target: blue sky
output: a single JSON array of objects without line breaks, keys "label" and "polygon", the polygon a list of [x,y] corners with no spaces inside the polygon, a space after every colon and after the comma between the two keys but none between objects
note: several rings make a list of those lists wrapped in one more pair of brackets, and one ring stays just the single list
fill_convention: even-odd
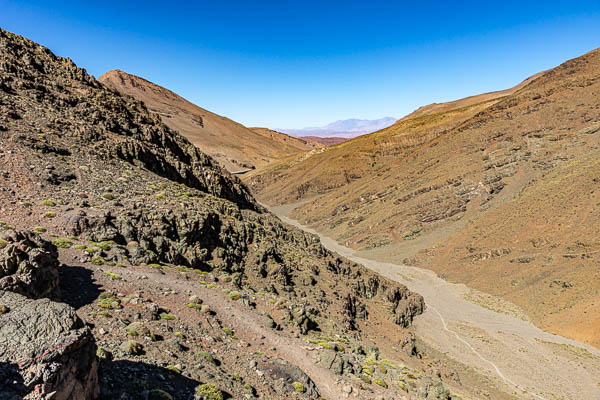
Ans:
[{"label": "blue sky", "polygon": [[141,76],[174,91],[201,106],[249,126],[292,128],[323,125],[338,119],[359,118],[401,117],[422,105],[510,87],[536,72],[550,68],[600,46],[600,1],[513,1],[495,2],[479,1],[423,2],[345,1],[223,1],[199,2],[23,1],[0,0],[0,26],[43,44],[59,55],[67,56],[96,76],[115,68]]}]

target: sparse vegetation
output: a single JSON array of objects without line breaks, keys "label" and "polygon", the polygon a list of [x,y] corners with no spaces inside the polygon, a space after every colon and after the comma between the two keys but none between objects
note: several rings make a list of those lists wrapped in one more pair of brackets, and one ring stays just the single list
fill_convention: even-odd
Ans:
[{"label": "sparse vegetation", "polygon": [[206,383],[198,386],[195,391],[197,395],[207,400],[223,400],[224,398],[222,391],[215,385],[210,383]]}]

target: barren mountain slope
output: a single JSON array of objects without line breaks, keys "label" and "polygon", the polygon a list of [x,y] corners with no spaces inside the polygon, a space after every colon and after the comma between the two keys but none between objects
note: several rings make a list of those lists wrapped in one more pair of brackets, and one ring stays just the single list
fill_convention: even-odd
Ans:
[{"label": "barren mountain slope", "polygon": [[133,96],[137,100],[144,102],[147,107],[161,116],[162,122],[171,128],[178,131],[194,144],[200,147],[209,155],[215,158],[223,166],[230,171],[238,171],[249,168],[260,166],[287,155],[312,149],[314,146],[304,141],[281,133],[268,135],[257,132],[227,118],[220,116],[195,105],[169,90],[137,76],[129,74],[119,70],[113,70],[97,78],[100,82],[113,87],[121,93]]},{"label": "barren mountain slope", "polygon": [[[318,194],[323,194],[298,208],[293,215],[348,245],[362,250],[363,256],[389,261],[415,263],[435,270],[443,276],[504,297],[522,307],[533,321],[549,330],[597,345],[600,341],[597,316],[598,294],[596,238],[593,229],[599,206],[595,200],[600,114],[600,51],[596,50],[544,73],[509,96],[457,109],[402,120],[389,129],[336,146],[321,154],[284,166],[273,166],[253,174],[249,183],[264,202],[283,203]],[[289,191],[281,193],[280,188],[299,182]]]},{"label": "barren mountain slope", "polygon": [[[49,49],[0,29],[0,203],[3,209],[0,224],[1,282],[15,282],[13,230],[34,231],[58,248],[61,300],[72,306],[91,330],[99,347],[101,399],[167,398],[182,399],[262,398],[266,399],[311,398],[339,399],[350,393],[358,399],[371,399],[378,395],[401,399],[429,398],[453,400],[450,390],[472,400],[484,392],[501,399],[510,397],[462,366],[460,374],[418,345],[410,327],[425,305],[421,296],[323,248],[317,237],[285,224],[257,204],[243,184],[179,134],[166,126],[140,102],[99,83],[68,59],[55,56]],[[0,375],[0,387],[20,375],[19,393],[45,390],[29,379],[28,364],[8,365],[11,376]],[[16,301],[0,309],[2,321],[15,321]],[[34,360],[57,361],[42,358],[63,348],[28,355]],[[36,338],[36,349],[45,347],[41,337]]]},{"label": "barren mountain slope", "polygon": [[270,204],[282,204],[323,193],[346,185],[362,177],[378,176],[381,170],[385,169],[413,151],[420,144],[450,130],[496,102],[505,94],[515,90],[510,89],[505,91],[484,94],[446,103],[423,107],[389,127],[377,132],[346,141],[330,148],[314,150],[308,153],[291,156],[257,170],[249,174],[246,180],[257,197]]}]

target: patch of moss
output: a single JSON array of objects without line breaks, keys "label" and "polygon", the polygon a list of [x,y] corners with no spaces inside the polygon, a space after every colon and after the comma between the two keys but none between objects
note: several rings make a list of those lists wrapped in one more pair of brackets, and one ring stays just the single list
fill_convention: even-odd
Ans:
[{"label": "patch of moss", "polygon": [[81,244],[76,244],[78,245],[74,245],[73,247],[78,250],[83,250],[87,247],[85,245]]},{"label": "patch of moss", "polygon": [[188,307],[193,309],[200,310],[203,306],[199,304],[193,303],[187,303],[187,305]]},{"label": "patch of moss", "polygon": [[198,396],[207,400],[224,400],[223,392],[215,385],[210,383],[200,384],[195,390],[195,391]]},{"label": "patch of moss", "polygon": [[175,320],[176,318],[173,314],[165,313],[161,313],[160,316],[161,319],[166,320]]},{"label": "patch of moss", "polygon": [[46,228],[45,228],[41,226],[36,226],[33,230],[34,232],[39,234],[44,233],[47,231]]},{"label": "patch of moss", "polygon": [[372,383],[371,378],[370,376],[364,374],[360,374],[359,377],[363,382],[367,384],[371,384]]},{"label": "patch of moss", "polygon": [[8,242],[6,240],[0,239],[0,249],[1,249],[5,248],[8,244]]},{"label": "patch of moss", "polygon": [[225,327],[226,328],[222,328],[223,332],[227,335],[231,337],[235,336],[234,335],[234,333],[232,329]]},{"label": "patch of moss", "polygon": [[53,218],[57,215],[54,212],[48,211],[44,213],[44,216],[47,218]]},{"label": "patch of moss", "polygon": [[178,338],[183,339],[185,339],[185,335],[181,332],[175,332],[174,335],[175,336]]},{"label": "patch of moss", "polygon": [[373,369],[369,366],[364,365],[361,369],[362,373],[366,374],[370,376],[374,375],[373,374]]},{"label": "patch of moss", "polygon": [[42,200],[41,205],[50,207],[54,207],[55,206],[55,202],[51,200],[47,199],[43,199],[45,200]]}]

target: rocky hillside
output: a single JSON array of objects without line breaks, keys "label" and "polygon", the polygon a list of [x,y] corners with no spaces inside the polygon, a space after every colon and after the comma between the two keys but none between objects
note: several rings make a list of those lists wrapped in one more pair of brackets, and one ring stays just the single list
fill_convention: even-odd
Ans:
[{"label": "rocky hillside", "polygon": [[171,91],[137,76],[129,74],[119,70],[112,70],[97,79],[106,85],[114,88],[121,93],[129,95],[142,102],[153,112],[160,115],[162,122],[170,128],[179,132],[190,141],[216,160],[225,168],[230,171],[235,172],[263,165],[288,155],[313,149],[314,145],[305,141],[275,131],[250,129],[225,117],[213,113],[195,105]]},{"label": "rocky hillside", "polygon": [[[419,348],[410,326],[425,307],[421,296],[323,248],[316,237],[284,224],[257,204],[242,183],[164,123],[142,103],[100,83],[68,59],[56,56],[46,48],[0,29],[0,202],[2,209],[0,252],[0,387],[13,391],[0,398],[69,398],[138,399],[313,398],[372,397],[456,399],[451,392],[471,397],[483,389],[469,384],[472,374],[459,375],[453,368]],[[36,364],[48,362],[49,374]],[[27,346],[22,346],[22,338],[33,338]],[[44,295],[52,299],[33,300]]]},{"label": "rocky hillside", "polygon": [[346,142],[318,153],[313,152],[252,173],[247,183],[262,201],[273,204],[293,203],[305,199],[312,199],[295,211],[295,216],[347,245],[361,250],[364,256],[400,263],[405,262],[433,269],[444,277],[505,298],[521,307],[534,322],[548,330],[596,345],[600,344],[598,282],[595,278],[599,243],[591,229],[598,217],[595,177],[598,173],[597,157],[599,137],[600,51],[596,50],[529,79],[509,92],[499,92],[450,103],[427,106],[402,119],[390,128]]}]

